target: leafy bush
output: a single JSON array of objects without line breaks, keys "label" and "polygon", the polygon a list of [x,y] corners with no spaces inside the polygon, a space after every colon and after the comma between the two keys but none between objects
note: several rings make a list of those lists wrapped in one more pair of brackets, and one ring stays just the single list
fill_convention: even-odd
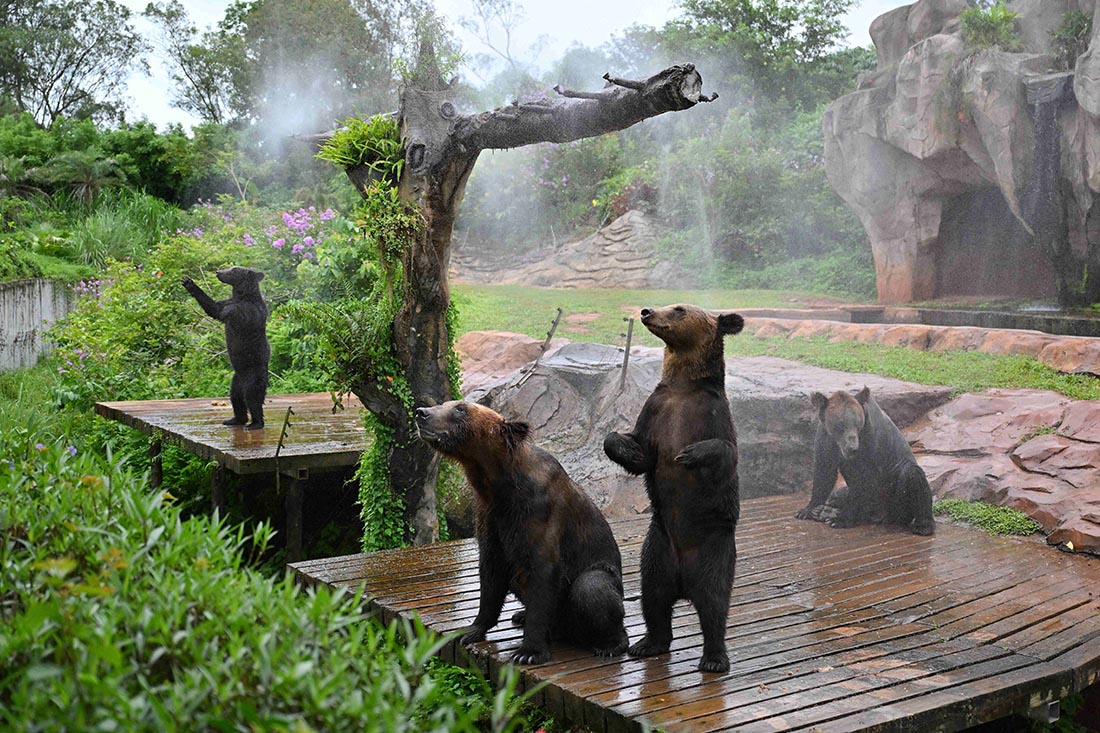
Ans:
[{"label": "leafy bush", "polygon": [[[679,152],[658,163],[658,181],[663,215],[680,232],[669,240],[670,244],[682,243],[670,252],[678,259],[696,257],[702,271],[711,270],[716,263],[733,262],[756,270],[762,265],[838,251],[865,251],[870,248],[859,221],[827,183],[820,133],[821,111],[801,116],[782,129],[764,128],[751,112],[732,110],[721,125],[684,144]],[[813,289],[813,283],[802,283],[797,289]]]},{"label": "leafy bush", "polygon": [[4,425],[0,435],[0,728],[31,731],[96,730],[159,731],[292,731],[325,730],[512,731],[524,726],[514,671],[506,672],[501,691],[494,695],[483,679],[469,674],[458,676],[431,659],[444,642],[416,624],[382,626],[362,616],[362,599],[323,588],[301,591],[289,575],[273,580],[247,568],[243,558],[261,553],[273,533],[261,524],[250,537],[219,520],[183,518],[168,492],[154,492],[117,457],[105,459],[66,444],[43,445],[25,428]]},{"label": "leafy bush", "polygon": [[365,120],[356,116],[345,120],[342,127],[323,143],[316,157],[332,163],[342,169],[365,166],[371,169],[380,179],[396,184],[400,177],[404,161],[404,149],[401,141],[396,118],[388,114],[379,114]]},{"label": "leafy bush", "polygon": [[[75,403],[87,409],[95,400],[158,399],[224,394],[231,370],[225,358],[222,326],[205,315],[178,284],[183,276],[192,276],[211,293],[223,292],[226,286],[215,280],[213,271],[231,265],[254,266],[269,275],[263,284],[266,297],[277,302],[299,292],[298,265],[313,258],[314,248],[329,237],[335,213],[305,210],[276,212],[243,204],[207,203],[193,210],[182,229],[148,253],[144,263],[111,262],[101,277],[77,284],[78,303],[68,319],[54,328],[62,378],[57,394],[60,404]],[[286,337],[291,327],[282,321],[277,306],[272,313],[272,325],[279,338],[273,339],[273,362],[284,368],[309,361],[300,353],[287,353],[278,349],[297,349],[303,344]],[[293,375],[295,386],[319,389],[326,385],[321,379],[299,374]],[[279,391],[281,375],[276,374],[270,390]]]},{"label": "leafy bush", "polygon": [[960,25],[963,39],[971,48],[980,49],[996,48],[1007,52],[1020,51],[1023,47],[1023,41],[1016,27],[1017,14],[1008,10],[1004,0],[978,0],[975,5],[963,11],[960,16]]},{"label": "leafy bush", "polygon": [[1092,16],[1078,11],[1069,11],[1064,16],[1061,24],[1052,32],[1055,54],[1060,68],[1070,70],[1074,68],[1077,60],[1087,49],[1092,35]]},{"label": "leafy bush", "polygon": [[836,251],[825,256],[800,258],[768,265],[759,269],[748,269],[731,266],[726,268],[727,276],[721,280],[726,287],[738,289],[761,289],[811,292],[860,300],[874,300],[877,295],[876,274],[870,250],[858,251]]},{"label": "leafy bush", "polygon": [[955,499],[945,499],[934,502],[933,509],[934,513],[948,516],[953,520],[969,524],[996,535],[1026,535],[1041,531],[1041,525],[1021,511],[1007,507],[1003,507],[976,501],[967,501]]}]

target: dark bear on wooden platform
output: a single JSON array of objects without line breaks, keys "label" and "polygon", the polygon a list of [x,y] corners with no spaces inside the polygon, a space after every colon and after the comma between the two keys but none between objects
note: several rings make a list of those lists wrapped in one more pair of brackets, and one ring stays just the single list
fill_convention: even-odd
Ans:
[{"label": "dark bear on wooden platform", "polygon": [[524,627],[523,642],[512,657],[517,664],[542,664],[550,661],[549,640],[557,637],[591,647],[598,656],[620,655],[628,645],[624,616],[621,557],[609,524],[591,499],[576,485],[553,456],[528,442],[528,424],[508,420],[485,406],[454,400],[435,407],[417,408],[416,421],[420,437],[444,456],[462,465],[476,499],[476,534],[479,550],[480,601],[477,616],[461,640],[465,645],[483,640],[487,631],[496,625],[509,590],[525,605],[512,621]]},{"label": "dark bear on wooden platform", "polygon": [[698,614],[704,641],[700,671],[727,672],[729,665],[725,634],[736,560],[735,529],[739,516],[736,436],[724,384],[723,336],[740,332],[745,322],[735,313],[716,314],[688,304],[641,310],[642,324],[665,343],[662,379],[646,402],[632,432],[607,434],[604,445],[606,455],[634,475],[643,474],[653,513],[641,555],[642,608],[647,630],[645,637],[627,650],[632,656],[650,656],[668,652],[672,638],[671,618],[675,600],[690,599]]},{"label": "dark bear on wooden platform", "polygon": [[[840,390],[827,399],[822,393],[814,393],[810,399],[819,412],[819,422],[815,439],[813,488],[810,503],[796,514],[797,518],[823,521],[834,527],[848,527],[868,523],[884,523],[902,526],[919,535],[932,535],[934,531],[931,491],[926,477],[916,460],[908,443],[893,422],[880,408],[865,386],[855,397]],[[838,473],[844,477],[848,486],[835,489]]]},{"label": "dark bear on wooden platform", "polygon": [[216,275],[219,280],[232,286],[232,295],[228,300],[214,301],[189,277],[184,277],[181,282],[208,315],[224,323],[228,356],[234,371],[230,391],[233,417],[225,421],[224,425],[237,426],[244,425],[246,430],[262,429],[264,425],[263,405],[268,385],[268,368],[270,357],[270,348],[266,333],[266,323],[269,311],[258,284],[264,277],[262,271],[236,266],[217,271]]}]

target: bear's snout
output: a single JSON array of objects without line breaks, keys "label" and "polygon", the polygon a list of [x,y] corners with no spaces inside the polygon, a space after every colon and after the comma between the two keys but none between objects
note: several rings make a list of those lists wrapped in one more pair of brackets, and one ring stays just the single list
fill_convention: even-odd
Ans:
[{"label": "bear's snout", "polygon": [[652,314],[652,310],[647,308],[643,308],[640,312],[641,318],[645,318]]}]

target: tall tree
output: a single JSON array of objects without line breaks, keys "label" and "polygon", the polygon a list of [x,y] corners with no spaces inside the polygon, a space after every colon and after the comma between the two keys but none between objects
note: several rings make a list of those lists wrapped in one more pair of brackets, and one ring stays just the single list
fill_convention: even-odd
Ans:
[{"label": "tall tree", "polygon": [[[620,130],[662,113],[686,109],[714,98],[701,93],[702,79],[692,64],[673,66],[640,82],[606,76],[606,86],[598,92],[578,92],[556,86],[558,97],[513,104],[471,116],[457,112],[458,82],[445,80],[429,37],[422,45],[419,59],[401,92],[398,118],[405,158],[398,189],[400,197],[420,209],[425,225],[402,255],[403,301],[393,324],[393,355],[406,374],[414,406],[435,405],[451,398],[447,364],[449,338],[446,314],[450,303],[448,271],[452,230],[467,180],[482,150],[512,148],[543,142],[562,143]],[[435,486],[439,457],[423,443],[415,440],[415,428],[403,398],[375,380],[363,380],[352,390],[394,436],[394,446],[387,460],[392,491],[405,506],[406,540],[418,544],[438,539]],[[351,167],[348,175],[362,191],[371,172]]]},{"label": "tall tree", "polygon": [[244,106],[238,86],[245,58],[242,38],[221,30],[208,30],[200,34],[179,0],[168,0],[168,2],[150,3],[143,14],[159,26],[158,46],[172,67],[171,77],[175,85],[172,98],[172,105],[199,116],[203,121],[220,124],[230,121],[242,113]]},{"label": "tall tree", "polygon": [[133,68],[144,66],[142,58],[146,45],[130,23],[131,13],[126,7],[112,0],[0,0],[0,92],[0,96],[7,96],[45,127],[62,117],[101,117],[120,116],[123,105],[122,95],[128,75]]}]

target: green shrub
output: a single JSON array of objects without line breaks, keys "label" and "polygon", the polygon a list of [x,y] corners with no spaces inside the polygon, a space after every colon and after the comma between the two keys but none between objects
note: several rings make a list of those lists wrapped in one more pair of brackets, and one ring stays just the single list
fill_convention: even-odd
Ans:
[{"label": "green shrub", "polygon": [[480,677],[453,673],[432,659],[444,641],[414,624],[381,626],[361,615],[362,598],[325,589],[299,590],[289,574],[274,580],[247,568],[245,558],[260,554],[273,533],[262,524],[249,536],[220,520],[183,518],[168,492],[149,492],[145,481],[117,457],[105,459],[64,443],[44,445],[27,428],[3,425],[0,436],[0,729],[29,731],[125,730],[130,731],[298,731],[321,730],[514,731],[525,725],[515,693],[517,676],[509,670],[495,696]]},{"label": "green shrub", "polygon": [[1055,54],[1060,68],[1070,70],[1074,68],[1078,57],[1084,53],[1088,48],[1092,33],[1092,16],[1078,11],[1069,11],[1064,16],[1061,24],[1052,32]]},{"label": "green shrub", "polygon": [[1017,14],[1008,10],[1004,0],[977,0],[975,5],[963,11],[960,16],[960,24],[963,40],[972,48],[980,50],[994,48],[1009,52],[1023,50],[1023,41],[1016,27]]},{"label": "green shrub", "polygon": [[334,132],[330,138],[323,143],[316,157],[329,162],[341,169],[365,166],[371,169],[380,179],[395,185],[400,178],[404,160],[404,148],[401,142],[396,118],[388,114],[381,114],[365,119],[355,117],[345,120],[341,128]]},{"label": "green shrub", "polygon": [[874,300],[877,294],[876,275],[873,259],[869,250],[857,251],[837,251],[821,257],[806,257],[768,265],[759,269],[752,269],[730,266],[725,269],[727,276],[721,280],[724,286],[737,289],[754,289],[804,291],[860,300]]},{"label": "green shrub", "polygon": [[1042,526],[1020,510],[976,501],[967,501],[955,499],[944,499],[935,502],[933,506],[934,513],[948,516],[953,520],[969,524],[996,535],[1027,535],[1040,531]]}]

